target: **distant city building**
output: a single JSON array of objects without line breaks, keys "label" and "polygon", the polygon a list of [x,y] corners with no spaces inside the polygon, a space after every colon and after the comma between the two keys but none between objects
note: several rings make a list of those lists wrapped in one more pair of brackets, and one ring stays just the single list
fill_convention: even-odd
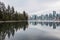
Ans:
[{"label": "distant city building", "polygon": [[32,20],[60,20],[60,14],[57,14],[56,11],[53,11],[53,13],[51,13],[44,15],[36,16],[38,15],[33,15],[29,18]]},{"label": "distant city building", "polygon": [[56,11],[53,11],[53,18],[57,17],[56,16]]},{"label": "distant city building", "polygon": [[37,19],[37,15],[33,15],[29,18],[32,20],[36,20]]}]

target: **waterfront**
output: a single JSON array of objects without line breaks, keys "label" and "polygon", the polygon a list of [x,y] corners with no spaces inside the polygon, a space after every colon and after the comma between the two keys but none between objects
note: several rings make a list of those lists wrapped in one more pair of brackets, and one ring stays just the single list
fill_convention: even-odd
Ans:
[{"label": "waterfront", "polygon": [[59,32],[60,28],[60,23],[58,21],[57,23],[51,22],[16,22],[12,23],[0,23],[0,40],[59,40],[60,38],[60,30]]}]

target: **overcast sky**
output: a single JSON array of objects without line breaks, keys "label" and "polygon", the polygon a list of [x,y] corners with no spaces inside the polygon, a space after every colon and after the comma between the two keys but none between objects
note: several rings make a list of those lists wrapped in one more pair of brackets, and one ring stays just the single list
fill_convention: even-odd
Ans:
[{"label": "overcast sky", "polygon": [[0,1],[5,3],[6,7],[9,3],[10,6],[14,6],[15,10],[19,11],[20,12],[24,11],[24,9],[27,13],[32,14],[36,13],[39,14],[39,13],[51,10],[60,10],[60,0],[0,0]]}]

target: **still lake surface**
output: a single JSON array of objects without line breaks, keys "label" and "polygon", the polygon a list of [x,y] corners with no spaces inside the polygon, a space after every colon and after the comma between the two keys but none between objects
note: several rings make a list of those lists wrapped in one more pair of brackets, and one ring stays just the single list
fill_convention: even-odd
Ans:
[{"label": "still lake surface", "polygon": [[0,23],[0,40],[60,40],[60,23],[58,22],[15,22],[17,23],[13,22],[15,23]]}]

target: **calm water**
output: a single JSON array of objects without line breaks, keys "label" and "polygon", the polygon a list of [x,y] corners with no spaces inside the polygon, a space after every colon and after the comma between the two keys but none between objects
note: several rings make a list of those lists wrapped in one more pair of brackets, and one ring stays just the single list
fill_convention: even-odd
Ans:
[{"label": "calm water", "polygon": [[51,22],[42,22],[44,23],[40,22],[24,22],[16,23],[18,22],[14,23],[0,23],[0,40],[60,40],[60,23],[56,22],[57,23]]}]

